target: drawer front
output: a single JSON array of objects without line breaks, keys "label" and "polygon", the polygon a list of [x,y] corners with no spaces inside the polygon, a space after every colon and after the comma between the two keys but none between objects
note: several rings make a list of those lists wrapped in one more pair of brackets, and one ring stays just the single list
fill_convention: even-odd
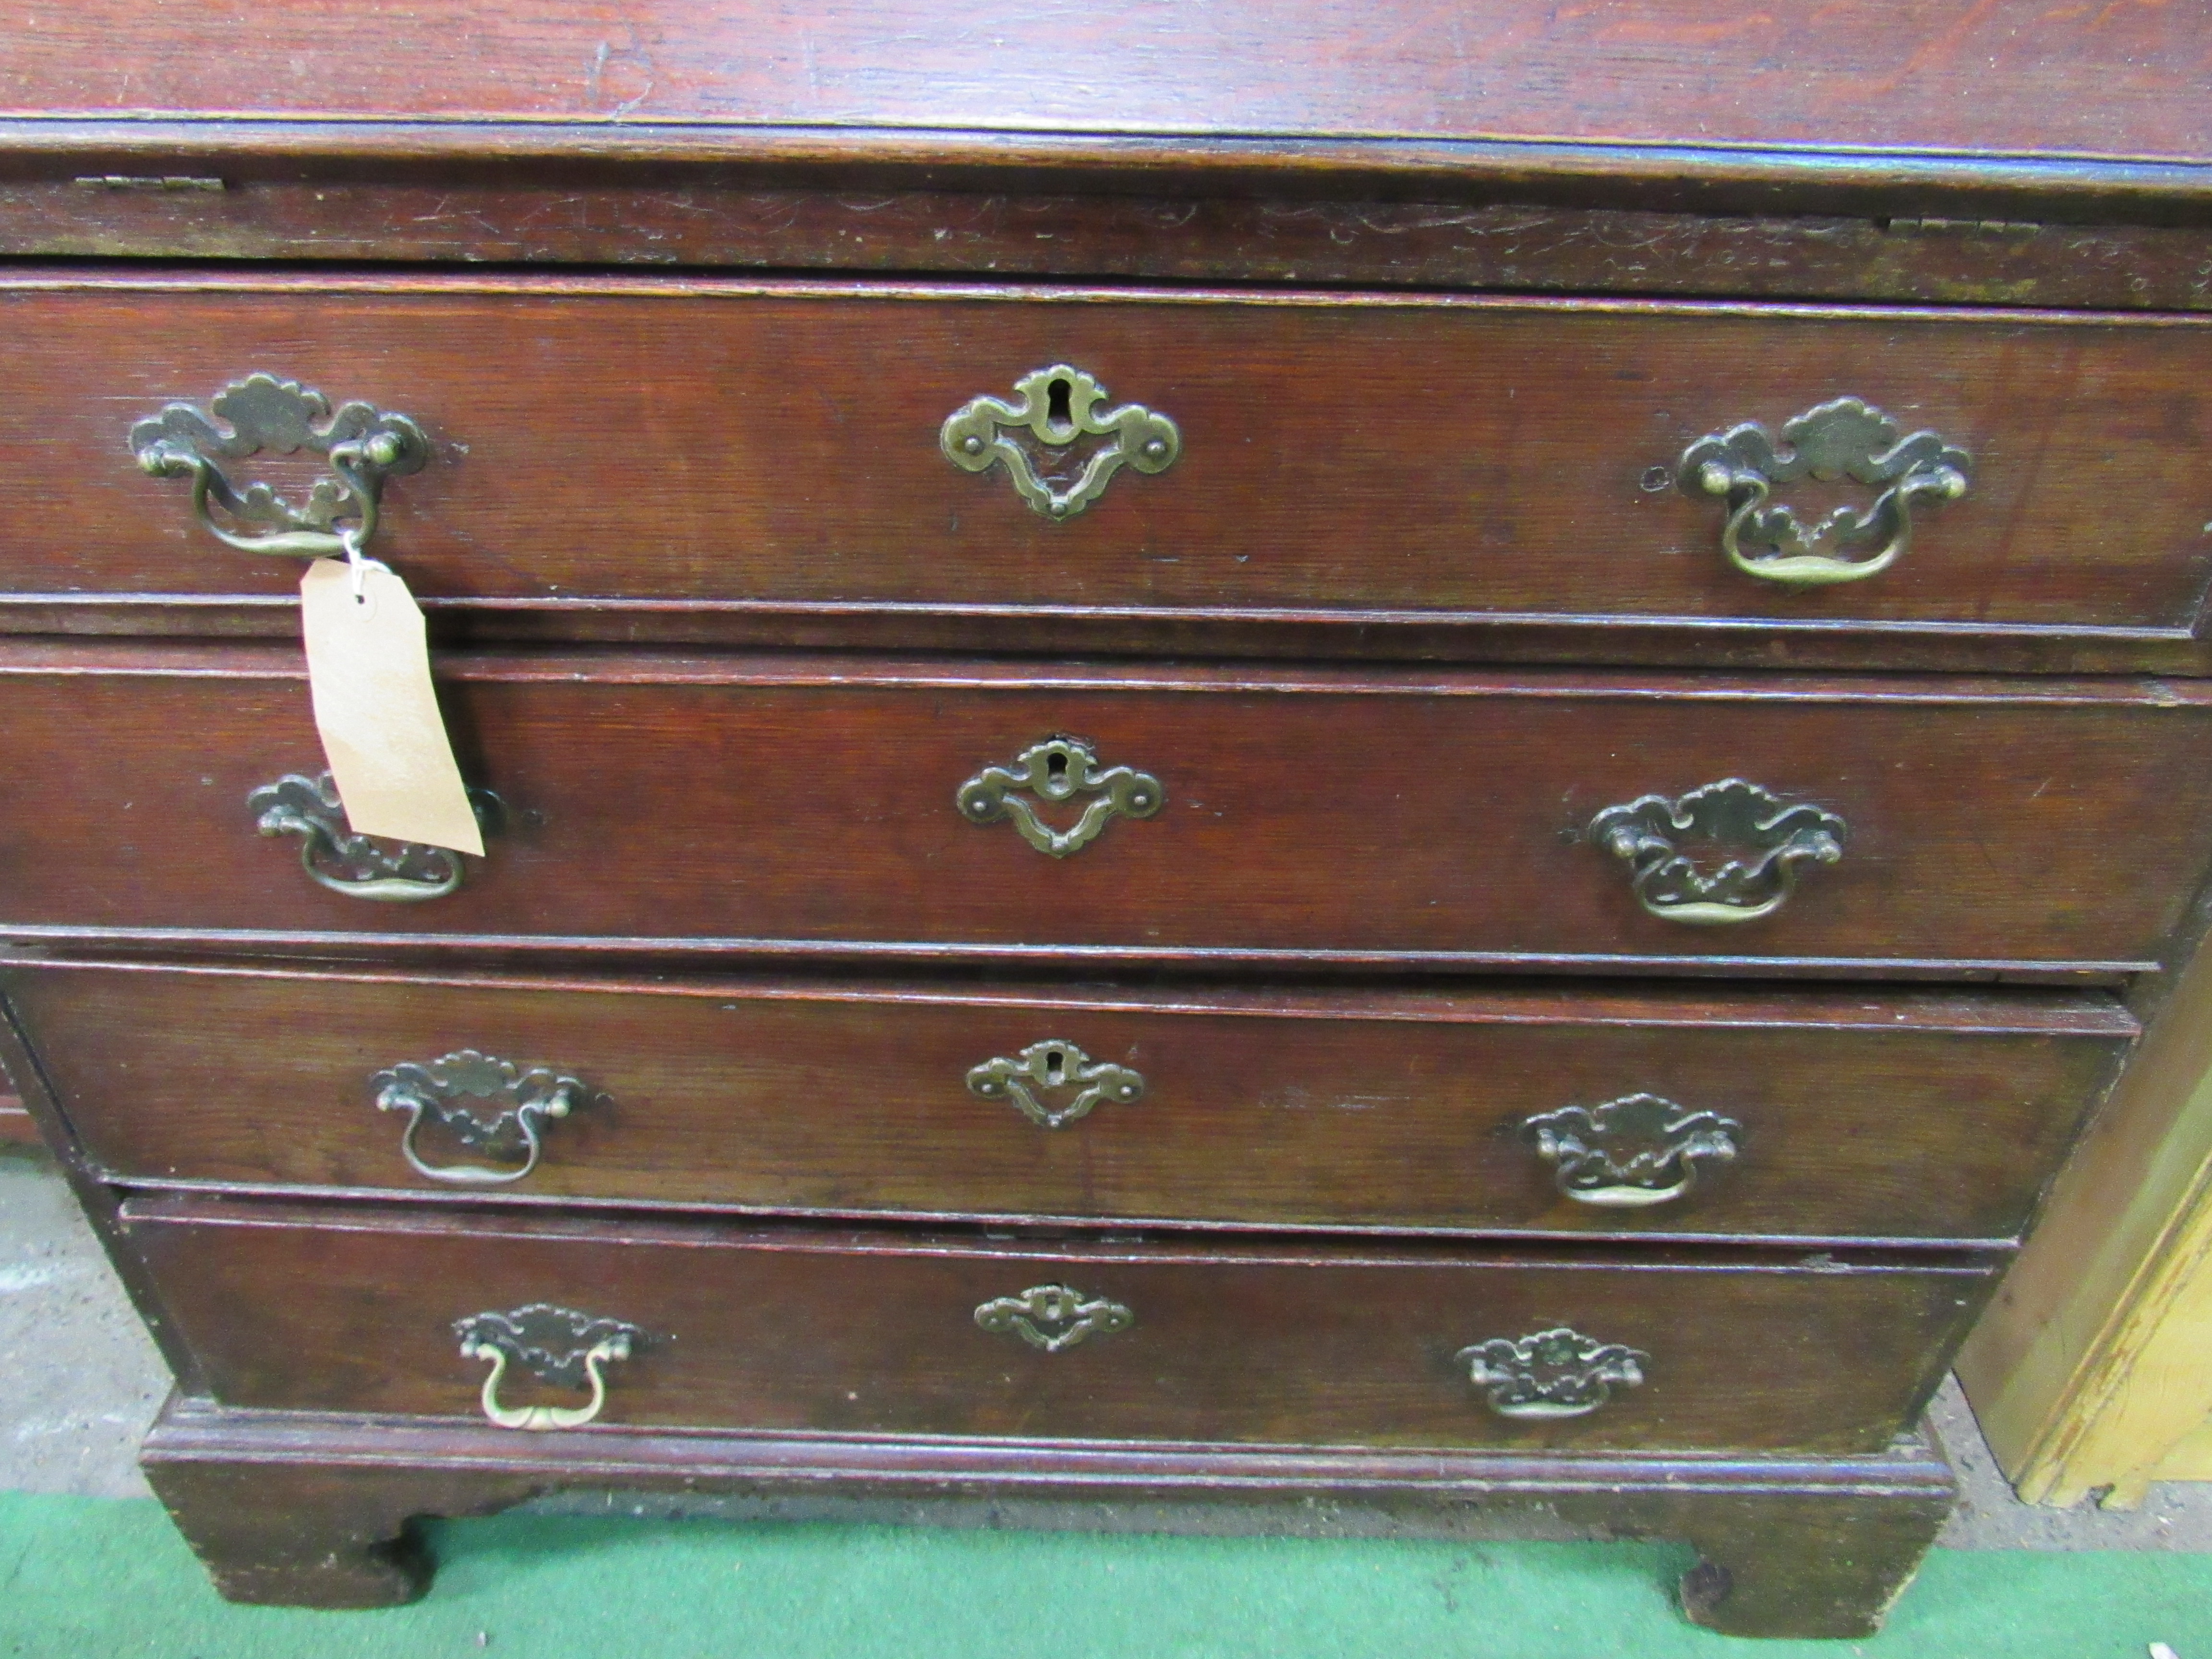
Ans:
[{"label": "drawer front", "polygon": [[[607,1364],[609,1424],[1194,1441],[1870,1451],[1905,1429],[1990,1284],[1991,1268],[1662,1264],[1622,1259],[1291,1249],[1187,1251],[1154,1245],[1049,1246],[645,1225],[444,1224],[327,1208],[311,1214],[134,1200],[126,1226],[216,1400],[240,1406],[461,1415],[474,1411],[487,1362],[460,1355],[455,1322],[545,1304],[635,1328],[632,1358]],[[1549,1377],[1590,1408],[1573,1416],[1500,1415],[1463,1351],[1562,1329],[1627,1352],[1587,1361],[1594,1374],[1626,1360],[1644,1379]],[[579,1403],[577,1392],[538,1386],[518,1363],[500,1392],[501,1409]],[[1541,1363],[1493,1349],[1486,1368],[1506,1375]]]},{"label": "drawer front", "polygon": [[[328,975],[23,969],[9,975],[9,995],[68,1118],[97,1162],[119,1179],[740,1206],[788,1212],[1599,1234],[1996,1241],[2014,1235],[2134,1029],[2118,1008],[2096,997],[1735,994],[1706,998],[1504,990],[1461,995],[809,986],[737,981],[587,990],[477,981],[374,983]],[[255,1034],[253,1065],[238,1064],[235,1033]]]},{"label": "drawer front", "polygon": [[[0,589],[27,595],[289,595],[294,562],[231,550],[191,523],[184,484],[145,477],[129,434],[174,400],[201,408],[251,370],[412,418],[426,434],[427,465],[390,483],[374,547],[434,602],[673,607],[1053,612],[1050,642],[1079,637],[1079,615],[1431,620],[1451,615],[1567,623],[1617,617],[1845,629],[1938,623],[1968,633],[2028,629],[2189,635],[2207,580],[2212,331],[2185,322],[1321,296],[1261,304],[1223,295],[1075,294],[1045,299],[949,285],[899,291],[819,284],[410,279],[407,293],[196,278],[156,295],[92,283],[16,289],[0,312],[14,387],[0,417],[11,534],[0,555]],[[1060,365],[1104,388],[1093,416],[1135,404],[1172,422],[1130,431],[1127,463],[1063,513],[1048,507],[1117,431],[1030,444],[1034,508],[996,454],[1002,426],[945,427],[982,397],[1025,407],[1018,380]],[[1903,480],[1905,545],[1880,574],[1804,585],[1745,520],[1732,563],[1723,533],[1733,514],[1789,506],[1808,532],[1837,505],[1865,510]],[[1705,494],[1689,452],[1750,422],[1768,428],[1770,459],[1737,445],[1727,465],[1764,472],[1771,499]],[[315,465],[267,455],[222,460],[237,486],[259,476],[303,497]],[[1804,478],[1797,448],[1880,477],[1861,489]],[[1831,416],[1801,432],[1785,423],[1850,398],[1892,419]],[[1836,549],[1845,566],[1864,565],[1894,539],[1885,530]],[[1046,640],[976,617],[994,648]],[[1958,500],[1921,471],[1960,470]],[[1061,432],[1045,381],[1042,430]]]},{"label": "drawer front", "polygon": [[[846,956],[1021,957],[1073,951],[1133,959],[1876,969],[2125,971],[2154,962],[2212,855],[2212,723],[2193,690],[2118,683],[1638,682],[1558,677],[1231,676],[1223,672],[723,659],[488,659],[455,663],[446,696],[465,769],[503,801],[501,833],[454,891],[428,902],[388,905],[327,890],[299,866],[321,844],[296,830],[299,799],[254,792],[321,763],[295,654],[114,649],[94,672],[85,653],[21,647],[0,679],[0,715],[23,764],[0,793],[0,935],[213,939],[508,941],[560,951],[751,948]],[[1683,871],[1728,886],[1731,862],[1745,878],[1722,899],[1699,900]]]}]

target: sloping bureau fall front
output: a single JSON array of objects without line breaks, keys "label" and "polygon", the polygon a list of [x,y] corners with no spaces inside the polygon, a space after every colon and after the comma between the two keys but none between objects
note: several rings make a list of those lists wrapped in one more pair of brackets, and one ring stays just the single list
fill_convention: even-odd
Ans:
[{"label": "sloping bureau fall front", "polygon": [[[2026,4],[1863,5],[1716,32],[1676,3],[1058,8],[986,39],[942,0],[793,8],[464,4],[417,15],[90,1],[1,43],[0,730],[4,1059],[179,1375],[144,1466],[226,1595],[362,1607],[420,1594],[430,1567],[410,1524],[562,1490],[939,1502],[1140,1499],[1188,1524],[1249,1525],[1230,1506],[1322,1500],[1389,1525],[1692,1540],[1687,1614],[1739,1634],[1863,1633],[1908,1579],[1949,1500],[1919,1413],[2201,925],[2211,853],[2212,135],[2203,1],[2057,16]],[[295,635],[299,559],[365,556],[398,569],[429,613],[442,705],[487,837],[483,859],[355,835],[323,766]]]}]

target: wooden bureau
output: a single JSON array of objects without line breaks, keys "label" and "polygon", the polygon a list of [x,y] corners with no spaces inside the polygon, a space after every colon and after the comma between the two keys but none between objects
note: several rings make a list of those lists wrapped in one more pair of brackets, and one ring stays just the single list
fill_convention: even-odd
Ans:
[{"label": "wooden bureau", "polygon": [[[2057,15],[2017,0],[1716,19],[1673,0],[1567,11],[1521,0],[1044,9],[993,25],[934,0],[807,7],[471,3],[402,15],[91,0],[0,42],[0,1051],[179,1375],[144,1467],[227,1595],[368,1607],[422,1593],[430,1568],[412,1523],[560,1492],[881,1498],[1036,1520],[1070,1499],[1170,1505],[1178,1525],[1241,1526],[1320,1503],[1375,1525],[1688,1540],[1687,1614],[1738,1634],[1850,1635],[1873,1629],[1942,1522],[1951,1484],[1917,1419],[2057,1172],[2201,934],[2212,854],[2212,13],[2201,0]],[[486,837],[483,858],[355,836],[324,766],[297,638],[300,556],[380,558],[422,599],[444,713]]]}]

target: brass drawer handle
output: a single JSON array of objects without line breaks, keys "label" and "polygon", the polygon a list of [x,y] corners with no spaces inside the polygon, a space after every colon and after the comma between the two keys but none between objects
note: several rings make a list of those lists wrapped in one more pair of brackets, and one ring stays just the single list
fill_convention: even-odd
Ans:
[{"label": "brass drawer handle", "polygon": [[1564,1326],[1515,1339],[1495,1338],[1462,1349],[1455,1358],[1468,1366],[1472,1384],[1485,1390],[1488,1405],[1499,1415],[1515,1419],[1540,1420],[1574,1418],[1595,1412],[1607,1402],[1613,1389],[1640,1386],[1650,1356],[1619,1344],[1601,1343]]},{"label": "brass drawer handle", "polygon": [[[327,770],[314,778],[292,774],[251,791],[246,803],[261,836],[295,835],[301,836],[301,863],[307,874],[321,887],[347,896],[378,902],[414,902],[438,898],[456,890],[464,878],[461,854],[449,849],[357,835],[348,829],[333,777]],[[480,824],[489,832],[496,825],[497,799],[484,791],[468,792]]]},{"label": "brass drawer handle", "polygon": [[[210,402],[211,415],[188,403],[173,403],[132,427],[128,441],[143,470],[155,477],[191,477],[192,510],[201,524],[222,543],[245,551],[311,557],[352,557],[361,553],[377,527],[381,489],[387,477],[418,472],[430,458],[429,442],[413,419],[359,402],[346,403],[332,414],[324,393],[266,374],[255,374],[222,389]],[[328,473],[316,481],[304,502],[293,504],[261,481],[235,487],[217,462],[247,458],[265,450],[288,455],[304,449],[325,459]],[[250,532],[228,528],[210,514],[210,500],[240,526],[267,526]]]},{"label": "brass drawer handle", "polygon": [[[543,1152],[542,1131],[547,1121],[563,1118],[594,1098],[583,1081],[544,1066],[525,1067],[474,1050],[460,1050],[426,1062],[403,1062],[374,1074],[378,1109],[409,1113],[400,1147],[409,1164],[425,1178],[453,1184],[490,1185],[518,1183],[533,1173]],[[468,1164],[437,1166],[424,1162],[416,1147],[416,1134],[426,1115],[465,1146],[495,1158],[523,1158],[519,1167],[507,1169]],[[493,1103],[496,1109],[479,1116],[476,1103]]]},{"label": "brass drawer handle", "polygon": [[[1724,496],[1729,510],[1722,532],[1722,547],[1730,564],[1745,574],[1790,586],[1820,586],[1863,580],[1889,568],[1910,546],[1911,507],[1916,499],[1951,500],[1967,493],[1972,466],[1970,455],[1929,429],[1901,437],[1895,420],[1856,398],[1845,397],[1805,411],[1784,422],[1780,443],[1759,422],[1748,422],[1701,438],[1686,450],[1675,466],[1677,487],[1687,495]],[[1865,511],[1841,507],[1809,526],[1786,504],[1768,505],[1773,489],[1808,477],[1827,483],[1848,477],[1862,484],[1886,486]],[[1850,558],[1848,551],[1873,544],[1878,549],[1864,557]]]},{"label": "brass drawer handle", "polygon": [[[1837,863],[1842,855],[1847,825],[1838,815],[1808,804],[1786,804],[1760,786],[1732,777],[1672,799],[1655,794],[1602,810],[1590,821],[1587,839],[1631,864],[1634,892],[1644,910],[1661,919],[1692,925],[1723,925],[1755,921],[1777,910],[1794,891],[1798,865]],[[1710,844],[1725,860],[1708,874],[1682,849],[1683,844]]]},{"label": "brass drawer handle", "polygon": [[[480,1393],[481,1407],[489,1421],[501,1428],[535,1431],[580,1427],[596,1419],[607,1398],[603,1367],[626,1359],[645,1341],[645,1333],[626,1322],[590,1316],[550,1304],[534,1304],[507,1312],[481,1312],[457,1322],[453,1328],[460,1340],[462,1357],[490,1364]],[[501,1405],[497,1392],[510,1363],[518,1364],[549,1384],[589,1389],[591,1398],[585,1406],[508,1407]]]},{"label": "brass drawer handle", "polygon": [[[940,430],[940,447],[955,465],[978,474],[1004,465],[1018,494],[1033,510],[1057,522],[1073,517],[1100,496],[1115,473],[1126,464],[1141,473],[1156,474],[1171,465],[1180,453],[1180,432],[1170,418],[1134,404],[1098,411],[1107,391],[1092,374],[1065,364],[1054,364],[1022,375],[1015,383],[1018,404],[988,394],[973,398],[947,418]],[[1078,463],[1072,447],[1085,436],[1111,441],[1091,450],[1071,479],[1061,469]],[[1025,430],[1035,444],[1026,444],[1016,434]]]},{"label": "brass drawer handle", "polygon": [[[1033,744],[1018,755],[1010,767],[988,766],[962,785],[956,798],[960,811],[971,822],[983,825],[1007,818],[1028,844],[1055,858],[1065,858],[1091,843],[1117,814],[1141,820],[1155,815],[1164,803],[1164,791],[1156,777],[1125,766],[1101,769],[1092,748],[1079,739],[1060,735]],[[1088,798],[1076,823],[1065,831],[1053,830],[1020,792],[1025,791],[1055,806],[1080,796]]]},{"label": "brass drawer handle", "polygon": [[1638,1092],[1588,1109],[1572,1105],[1527,1119],[1521,1129],[1542,1159],[1554,1166],[1555,1186],[1566,1198],[1596,1207],[1640,1208],[1664,1203],[1688,1194],[1696,1184],[1700,1162],[1726,1163],[1736,1158],[1741,1125],[1711,1111],[1692,1111],[1656,1095]]},{"label": "brass drawer handle", "polygon": [[[1057,1130],[1082,1118],[1103,1100],[1133,1103],[1143,1098],[1146,1086],[1144,1078],[1133,1068],[1109,1061],[1094,1061],[1077,1046],[1059,1039],[1049,1039],[1026,1047],[1012,1058],[994,1057],[972,1067],[967,1074],[967,1088],[983,1099],[1008,1101],[1039,1127]],[[1042,1097],[1074,1091],[1066,1103],[1055,1109]]]},{"label": "brass drawer handle", "polygon": [[1132,1310],[1109,1298],[1091,1297],[1066,1285],[1050,1284],[1030,1287],[1016,1296],[1000,1297],[977,1306],[973,1316],[977,1325],[987,1332],[1018,1334],[1025,1343],[1049,1353],[1059,1353],[1093,1336],[1103,1338],[1126,1329],[1134,1322]]}]

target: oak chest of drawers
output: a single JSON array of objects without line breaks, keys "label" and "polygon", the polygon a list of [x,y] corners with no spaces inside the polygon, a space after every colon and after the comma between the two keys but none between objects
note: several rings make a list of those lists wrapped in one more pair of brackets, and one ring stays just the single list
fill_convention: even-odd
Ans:
[{"label": "oak chest of drawers", "polygon": [[[2212,149],[2200,3],[2086,14],[1873,4],[1719,31],[1665,0],[1572,15],[1528,4],[1127,8],[981,36],[939,0],[783,10],[475,4],[395,20],[276,3],[179,16],[96,0],[0,46],[0,902],[9,1065],[179,1373],[146,1468],[227,1595],[367,1607],[420,1593],[428,1568],[410,1523],[567,1491],[1164,1503],[1207,1525],[1241,1503],[1323,1502],[1393,1524],[1690,1539],[1689,1615],[1747,1635],[1869,1630],[1935,1535],[1950,1488],[1917,1416],[2201,924],[2211,865]],[[368,556],[401,573],[428,613],[442,707],[487,839],[483,858],[356,836],[322,761],[295,633],[299,557]]]}]

